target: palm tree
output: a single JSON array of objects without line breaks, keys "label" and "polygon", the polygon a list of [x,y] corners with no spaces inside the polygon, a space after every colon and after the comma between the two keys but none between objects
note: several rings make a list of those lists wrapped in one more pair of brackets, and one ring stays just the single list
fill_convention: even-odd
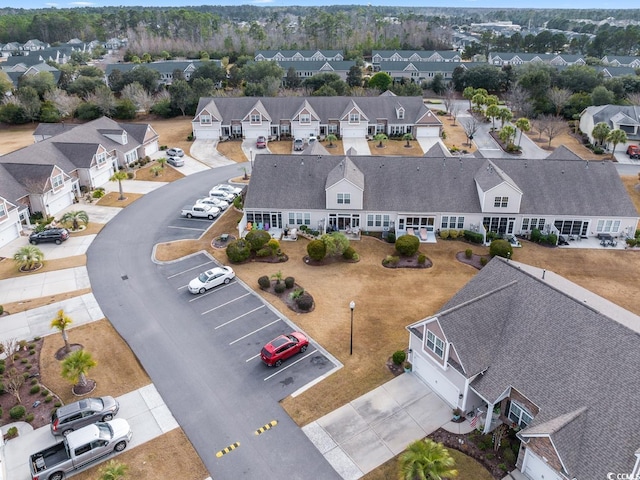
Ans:
[{"label": "palm tree", "polygon": [[406,147],[409,148],[410,146],[410,141],[414,139],[413,135],[412,134],[408,132],[403,135],[403,140],[406,140]]},{"label": "palm tree", "polygon": [[13,258],[20,270],[25,271],[32,270],[44,261],[44,253],[39,248],[29,245],[20,248],[14,255]]},{"label": "palm tree", "polygon": [[62,361],[62,377],[79,386],[83,387],[87,385],[87,380],[86,375],[91,368],[95,367],[97,363],[93,358],[90,353],[82,349],[71,353]]},{"label": "palm tree", "polygon": [[511,121],[513,117],[513,114],[510,109],[503,107],[499,109],[498,117],[501,121],[501,128],[505,126],[505,123]]},{"label": "palm tree", "polygon": [[57,329],[61,332],[65,345],[65,352],[68,353],[70,352],[70,347],[67,334],[66,329],[73,321],[69,316],[65,315],[64,311],[62,309],[57,312],[56,316],[51,322],[51,327]]},{"label": "palm tree", "polygon": [[115,460],[110,460],[105,466],[100,469],[100,480],[120,480],[124,479],[129,469],[128,465],[119,462]]},{"label": "palm tree", "polygon": [[160,164],[161,168],[165,168],[165,164],[167,163],[167,159],[164,157],[162,157],[157,159],[158,164]]},{"label": "palm tree", "polygon": [[71,211],[67,212],[62,216],[60,221],[67,226],[71,223],[71,230],[78,230],[81,223],[86,226],[89,220],[88,214],[84,211]]},{"label": "palm tree", "polygon": [[627,143],[627,137],[626,132],[619,129],[613,129],[608,135],[606,139],[607,141],[612,143],[613,147],[612,152],[612,159],[615,155],[615,149],[619,143]]},{"label": "palm tree", "polygon": [[492,129],[490,130],[494,131],[495,129],[495,120],[500,114],[500,108],[499,106],[494,104],[487,107],[485,111],[485,115],[492,120]]},{"label": "palm tree", "polygon": [[383,142],[388,140],[388,138],[386,134],[382,133],[379,133],[374,136],[374,140],[378,141],[379,143],[377,147],[379,148],[383,148]]},{"label": "palm tree", "polygon": [[594,127],[592,131],[592,135],[595,140],[599,141],[600,145],[603,145],[610,133],[611,129],[607,124],[603,122],[598,122]]},{"label": "palm tree", "polygon": [[336,135],[332,134],[328,134],[326,138],[329,142],[329,147],[333,147],[334,146],[333,141],[336,141],[337,139]]},{"label": "palm tree", "polygon": [[520,117],[515,123],[516,127],[520,130],[520,134],[518,144],[518,148],[520,145],[521,139],[523,134],[521,133],[530,131],[531,127],[531,123],[530,122],[527,118],[523,117]]},{"label": "palm tree", "polygon": [[126,172],[122,170],[118,170],[111,176],[110,181],[117,181],[119,186],[119,196],[118,200],[125,200],[124,194],[122,186],[122,180],[124,180],[128,178],[128,176]]},{"label": "palm tree", "polygon": [[450,456],[448,451],[441,443],[437,443],[430,439],[426,439],[416,441],[410,444],[405,452],[399,458],[400,473],[399,478],[402,480],[439,480],[457,476],[458,472],[454,467],[455,463],[454,459]]}]

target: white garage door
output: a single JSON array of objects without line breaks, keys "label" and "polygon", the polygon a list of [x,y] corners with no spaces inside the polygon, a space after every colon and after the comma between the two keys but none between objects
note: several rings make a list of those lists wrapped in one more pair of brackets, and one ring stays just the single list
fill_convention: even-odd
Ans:
[{"label": "white garage door", "polygon": [[366,128],[350,128],[346,127],[342,129],[342,137],[345,138],[366,138]]},{"label": "white garage door", "polygon": [[417,127],[416,130],[416,138],[434,137],[438,137],[439,135],[439,128],[435,127]]},{"label": "white garage door", "polygon": [[54,200],[50,200],[47,208],[50,215],[54,215],[66,207],[73,203],[73,195],[71,191],[64,194]]},{"label": "white garage door", "polygon": [[158,146],[158,141],[155,141],[150,144],[145,146],[145,156],[149,156],[157,152],[159,147]]},{"label": "white garage door", "polygon": [[4,246],[13,240],[19,237],[20,233],[20,223],[10,223],[6,225],[4,223],[0,225],[0,247]]},{"label": "white garage door", "polygon": [[106,184],[109,180],[113,174],[113,169],[111,168],[107,168],[102,171],[93,178],[93,180],[94,188],[102,186]]},{"label": "white garage door", "polygon": [[534,454],[531,450],[527,449],[523,465],[523,471],[531,480],[563,480],[563,478],[545,463],[543,459]]},{"label": "white garage door", "polygon": [[419,355],[415,354],[414,357],[414,370],[438,395],[451,405],[458,405],[460,390],[446,378],[438,369],[439,367],[434,366],[430,362]]},{"label": "white garage door", "polygon": [[194,130],[194,137],[198,139],[211,139],[218,140],[220,137],[220,132],[219,128],[213,128],[201,129],[199,128]]}]

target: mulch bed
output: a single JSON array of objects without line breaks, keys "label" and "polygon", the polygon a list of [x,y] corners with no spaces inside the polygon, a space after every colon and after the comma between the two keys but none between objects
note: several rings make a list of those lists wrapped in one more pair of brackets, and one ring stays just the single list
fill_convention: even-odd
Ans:
[{"label": "mulch bed", "polygon": [[479,270],[483,267],[481,258],[485,258],[488,262],[490,259],[490,255],[482,255],[472,254],[472,258],[467,258],[464,252],[458,252],[456,255],[456,259],[460,262],[465,264],[470,265]]},{"label": "mulch bed", "polygon": [[83,349],[83,345],[79,344],[69,344],[70,350],[71,351],[67,352],[66,351],[65,347],[62,347],[56,351],[55,356],[55,357],[58,361],[62,361],[67,355],[69,353]]},{"label": "mulch bed", "polygon": [[[503,439],[501,449],[494,451],[492,446],[484,450],[478,446],[480,440],[484,438],[488,442],[491,438],[491,434],[483,435],[476,432],[460,435],[452,433],[441,428],[426,437],[443,444],[448,448],[457,450],[473,458],[482,464],[491,474],[497,480],[503,479],[507,472],[515,469],[515,464],[505,460],[503,452],[509,448],[509,442],[520,442],[517,440]],[[513,458],[517,457],[514,453]]]},{"label": "mulch bed", "polygon": [[[43,338],[38,338],[26,343],[26,349],[21,349],[12,356],[16,359],[11,362],[8,358],[4,360],[4,371],[2,380],[6,389],[0,395],[0,407],[2,411],[0,421],[3,425],[17,421],[23,421],[28,420],[28,416],[33,415],[33,419],[28,422],[36,429],[49,424],[51,413],[59,399],[56,395],[39,382],[40,353],[44,342]],[[23,384],[19,387],[20,401],[8,391],[9,378],[13,376],[12,369],[16,369],[14,375],[22,378],[27,377]],[[26,408],[26,416],[14,421],[9,414],[10,409],[19,404]],[[31,394],[31,389],[40,386],[39,391]]]},{"label": "mulch bed", "polygon": [[398,261],[393,263],[383,261],[382,264],[385,268],[429,268],[433,266],[432,262],[428,257],[423,264],[418,264],[418,260],[419,252],[413,256],[409,257],[404,257],[402,256],[398,257]]},{"label": "mulch bed", "polygon": [[313,266],[323,266],[338,263],[358,263],[360,259],[356,260],[352,259],[348,260],[341,256],[327,256],[320,261],[312,259],[308,256],[303,256],[303,262],[308,265]]},{"label": "mulch bed", "polygon": [[216,248],[217,249],[225,249],[228,245],[232,241],[236,240],[236,237],[232,235],[228,235],[227,240],[223,241],[220,236],[217,237],[213,239],[212,243],[212,247]]},{"label": "mulch bed", "polygon": [[[266,289],[261,288],[261,290],[269,293],[277,297],[284,303],[288,306],[288,308],[297,313],[308,313],[314,310],[315,306],[315,301],[313,301],[311,308],[308,310],[301,310],[298,306],[295,300],[291,298],[291,294],[297,289],[301,289],[304,288],[295,282],[294,285],[291,289],[285,289],[285,291],[281,293],[277,293],[275,290],[276,280],[271,280],[271,284],[270,288]],[[305,289],[305,294],[311,296],[306,290]]]}]

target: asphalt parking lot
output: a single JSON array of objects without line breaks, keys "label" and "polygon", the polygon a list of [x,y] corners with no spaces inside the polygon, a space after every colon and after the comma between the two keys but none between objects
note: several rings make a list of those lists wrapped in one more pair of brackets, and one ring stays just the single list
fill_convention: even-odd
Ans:
[{"label": "asphalt parking lot", "polygon": [[206,254],[198,254],[177,262],[158,266],[170,289],[176,292],[185,309],[189,310],[188,321],[200,323],[201,334],[209,339],[213,348],[234,363],[244,365],[244,370],[258,388],[267,389],[271,397],[280,400],[309,384],[338,366],[311,338],[308,351],[288,359],[280,368],[269,368],[262,363],[259,354],[262,346],[277,336],[297,330],[296,326],[291,324],[260,297],[236,278],[228,284],[215,287],[203,294],[193,295],[187,289],[188,282],[201,272],[219,265]]}]

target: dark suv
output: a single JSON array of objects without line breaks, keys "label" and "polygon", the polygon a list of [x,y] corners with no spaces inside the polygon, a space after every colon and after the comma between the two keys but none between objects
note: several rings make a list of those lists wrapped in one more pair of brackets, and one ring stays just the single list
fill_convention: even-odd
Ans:
[{"label": "dark suv", "polygon": [[66,229],[62,228],[51,228],[38,232],[32,233],[29,237],[29,242],[34,245],[36,245],[42,242],[54,242],[58,245],[69,238],[69,233]]},{"label": "dark suv", "polygon": [[109,395],[104,397],[83,399],[58,408],[52,415],[51,420],[51,432],[55,435],[67,435],[71,432],[85,426],[98,422],[112,420],[119,410],[119,402]]}]

